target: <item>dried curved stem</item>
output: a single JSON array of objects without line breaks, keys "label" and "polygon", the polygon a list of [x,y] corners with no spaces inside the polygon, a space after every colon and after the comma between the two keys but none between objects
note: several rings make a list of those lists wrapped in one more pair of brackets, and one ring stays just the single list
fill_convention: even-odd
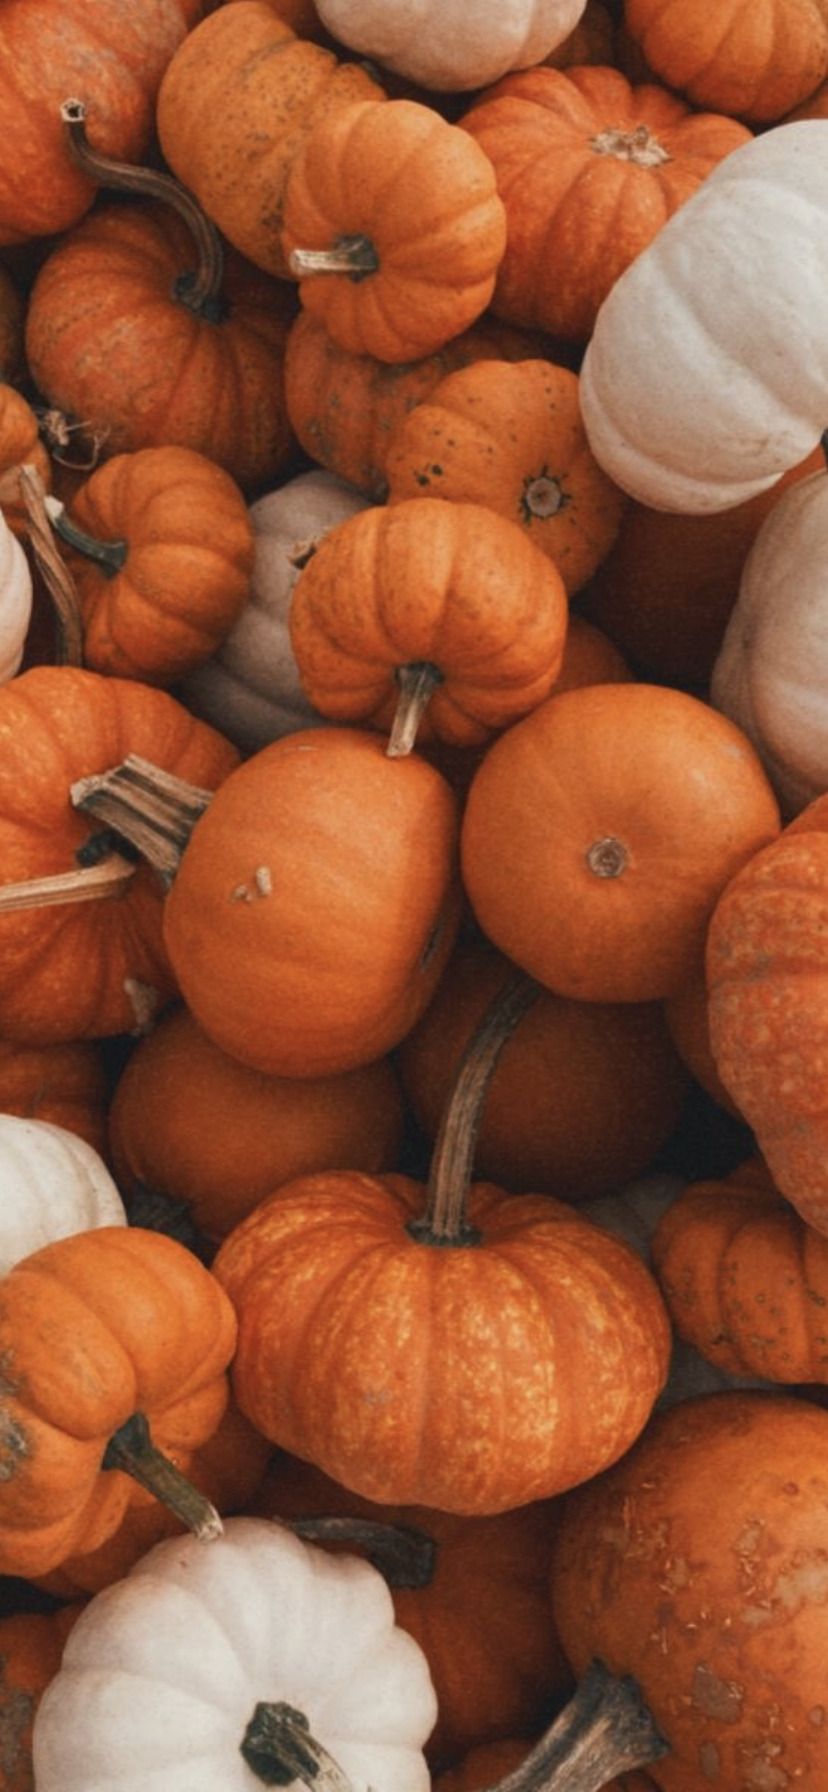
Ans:
[{"label": "dried curved stem", "polygon": [[400,691],[386,753],[389,758],[406,756],[413,750],[419,725],[433,693],[443,681],[443,674],[433,662],[416,660],[397,668],[396,679]]},{"label": "dried curved stem", "polygon": [[299,1537],[312,1543],[342,1543],[361,1551],[383,1576],[389,1586],[396,1588],[421,1588],[430,1584],[433,1578],[437,1549],[434,1539],[416,1527],[393,1525],[382,1521],[343,1516],[322,1516],[278,1521],[285,1524]]},{"label": "dried curved stem", "polygon": [[670,1752],[668,1744],[660,1733],[634,1679],[611,1675],[603,1664],[595,1660],[581,1680],[574,1696],[518,1768],[486,1792],[598,1792],[619,1774],[648,1766]]},{"label": "dried curved stem", "polygon": [[107,575],[112,576],[125,565],[128,553],[128,543],[124,540],[104,541],[92,536],[77,525],[67,513],[63,501],[48,495],[45,500],[46,510],[55,532],[63,542],[100,566]]},{"label": "dried curved stem", "polygon": [[118,1469],[127,1473],[177,1516],[184,1525],[201,1541],[213,1540],[222,1534],[223,1526],[219,1513],[213,1505],[152,1442],[146,1418],[140,1413],[135,1413],[111,1436],[103,1457],[102,1466],[105,1470]]}]

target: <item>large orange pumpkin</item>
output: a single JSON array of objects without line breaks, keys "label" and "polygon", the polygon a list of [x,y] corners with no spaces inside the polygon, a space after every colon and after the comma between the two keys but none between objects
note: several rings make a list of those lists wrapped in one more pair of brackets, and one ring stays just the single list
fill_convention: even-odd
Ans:
[{"label": "large orange pumpkin", "polygon": [[764,123],[778,119],[809,96],[828,74],[828,16],[823,0],[766,0],[762,6],[745,6],[741,0],[722,0],[713,8],[693,0],[626,0],[624,17],[626,29],[654,71],[672,87],[683,90],[694,103]]}]

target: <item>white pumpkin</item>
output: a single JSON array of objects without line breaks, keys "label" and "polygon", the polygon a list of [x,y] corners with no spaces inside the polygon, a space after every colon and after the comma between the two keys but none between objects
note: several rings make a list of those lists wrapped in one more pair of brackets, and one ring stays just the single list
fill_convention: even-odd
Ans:
[{"label": "white pumpkin", "polygon": [[0,684],[8,682],[20,668],[32,610],[33,592],[32,580],[26,555],[0,510]]},{"label": "white pumpkin", "polygon": [[818,472],[786,489],[762,524],[743,568],[738,594],[711,677],[711,700],[716,707],[735,721],[755,744],[784,811],[791,817],[828,788],[828,472]]},{"label": "white pumpkin", "polygon": [[616,483],[648,507],[691,514],[724,510],[765,489],[814,449],[828,420],[828,119],[794,122],[769,131],[727,155],[619,279],[602,306],[582,365],[580,391],[583,416],[593,453]]},{"label": "white pumpkin", "polygon": [[573,31],[585,10],[586,0],[475,0],[472,6],[465,0],[317,0],[317,11],[333,37],[385,67],[433,91],[464,91],[489,85],[509,71],[537,65]]},{"label": "white pumpkin", "polygon": [[98,1227],[127,1224],[126,1214],[117,1188],[104,1163],[92,1146],[73,1132],[50,1122],[0,1113],[0,1274],[5,1275],[18,1261],[55,1240]]},{"label": "white pumpkin", "polygon": [[314,725],[329,725],[305,698],[291,647],[287,620],[293,588],[302,565],[320,539],[333,527],[370,505],[370,500],[330,472],[316,471],[302,474],[256,501],[249,509],[255,537],[255,560],[248,603],[216,655],[182,682],[178,693],[188,708],[220,730],[244,752],[253,752],[286,734]]},{"label": "white pumpkin", "polygon": [[36,1715],[33,1748],[37,1792],[252,1792],[263,1784],[288,1783],[256,1773],[241,1752],[256,1706],[286,1703],[306,1719],[311,1733],[360,1792],[428,1792],[429,1776],[422,1749],[436,1717],[436,1701],[425,1657],[412,1637],[396,1626],[391,1598],[382,1576],[361,1558],[328,1554],[267,1519],[226,1520],[223,1536],[206,1544],[189,1537],[160,1543],[139,1561],[126,1578],[99,1593],[80,1615],[66,1646],[61,1669],[46,1691]]}]

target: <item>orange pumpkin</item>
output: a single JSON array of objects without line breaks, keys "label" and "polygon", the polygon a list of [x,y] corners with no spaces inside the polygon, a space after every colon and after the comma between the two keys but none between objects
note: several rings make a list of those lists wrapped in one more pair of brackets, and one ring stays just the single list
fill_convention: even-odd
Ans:
[{"label": "orange pumpkin", "polygon": [[707,990],[703,954],[701,960],[685,983],[664,1004],[665,1017],[672,1040],[680,1056],[697,1082],[717,1104],[735,1117],[740,1119],[739,1110],[719,1076],[710,1041]]},{"label": "orange pumpkin", "polygon": [[724,1178],[688,1184],[660,1220],[652,1238],[652,1262],[678,1334],[718,1367],[736,1375],[754,1375],[774,1382],[819,1384],[828,1380],[828,1324],[822,1316],[828,1303],[828,1240],[805,1224],[776,1189],[765,1164],[757,1156]]},{"label": "orange pumpkin", "polygon": [[235,0],[232,8],[222,7],[190,34],[169,63],[158,95],[157,124],[165,159],[178,178],[190,189],[223,233],[253,264],[282,279],[290,277],[280,240],[285,184],[290,165],[316,121],[358,101],[381,101],[385,95],[366,65],[354,62],[340,63],[330,50],[305,40],[301,19],[287,18],[285,5],[275,6],[268,0]]},{"label": "orange pumpkin", "polygon": [[754,749],[740,731],[698,700],[674,690],[632,682],[590,686],[554,695],[490,747],[473,781],[464,813],[461,846],[464,883],[479,923],[496,947],[557,994],[588,1000],[637,1002],[665,998],[685,982],[697,964],[709,918],[720,892],[736,869],[779,832],[779,809]]},{"label": "orange pumpkin", "polygon": [[47,492],[51,484],[51,465],[49,456],[40,439],[38,419],[28,401],[12,385],[0,384],[0,508],[7,525],[19,536],[25,536],[28,530],[29,518],[20,486],[20,465],[25,462],[34,467]]},{"label": "orange pumpkin", "polygon": [[627,499],[594,460],[581,419],[578,376],[569,369],[541,359],[514,363],[488,359],[448,374],[393,430],[386,455],[389,503],[424,496],[482,504],[521,526],[535,545],[555,562],[570,596],[584,584],[607,553],[618,530]]},{"label": "orange pumpkin", "polygon": [[[201,787],[212,788],[238,763],[238,753],[220,734],[194,718],[169,695],[137,682],[110,678],[75,668],[40,666],[18,676],[0,689],[0,855],[5,885],[74,872],[106,839],[87,845],[100,831],[70,805],[71,783],[121,760],[128,752],[150,755]],[[0,885],[0,1002],[4,1037],[26,1045],[52,1044],[128,1031],[145,1019],[147,1010],[174,991],[174,979],[161,938],[162,889],[152,871],[138,865],[125,888],[101,899],[4,912]]]},{"label": "orange pumpkin", "polygon": [[695,0],[625,0],[625,27],[657,75],[672,87],[683,90],[696,105],[709,107],[759,122],[777,120],[811,94],[828,73],[828,15],[822,0],[769,0],[761,7],[745,7],[740,0],[721,0],[714,10]]},{"label": "orange pumpkin", "polygon": [[172,1447],[186,1467],[190,1453],[216,1431],[228,1400],[226,1371],[235,1343],[233,1311],[214,1278],[188,1250],[161,1235],[130,1227],[106,1227],[60,1240],[24,1259],[0,1281],[0,1339],[4,1364],[0,1496],[0,1572],[30,1577],[46,1573],[77,1552],[94,1550],[116,1530],[132,1496],[132,1475],[122,1471],[127,1424],[142,1414],[157,1450]]},{"label": "orange pumpkin", "polygon": [[490,158],[507,214],[508,237],[491,308],[508,321],[583,342],[590,336],[599,307],[619,277],[719,161],[750,136],[744,126],[714,114],[695,114],[678,97],[651,83],[634,88],[617,69],[582,67],[568,72],[542,67],[506,77],[480,97],[460,122]]},{"label": "orange pumpkin", "polygon": [[408,100],[359,102],[320,119],[292,162],[285,190],[282,244],[292,272],[298,277],[301,302],[347,350],[396,364],[433,353],[473,323],[488,307],[506,240],[505,214],[488,156],[460,130],[427,105]]},{"label": "orange pumpkin", "polygon": [[47,1121],[70,1130],[86,1140],[102,1155],[106,1155],[106,1115],[107,1081],[102,1054],[96,1045],[80,1041],[37,1047],[0,1041],[0,1113]]},{"label": "orange pumpkin", "polygon": [[81,610],[84,662],[94,670],[164,685],[206,660],[236,621],[248,597],[254,557],[254,537],[244,498],[232,478],[204,454],[170,445],[113,457],[95,471],[72,499],[71,513],[52,514],[77,591]]},{"label": "orange pumpkin", "polygon": [[42,1694],[60,1667],[64,1642],[82,1608],[77,1604],[49,1614],[26,1612],[0,1617],[0,1734],[2,1738],[2,1792],[35,1792],[31,1751],[33,1719]]},{"label": "orange pumpkin", "polygon": [[828,1233],[828,1176],[826,1169],[828,1110],[822,1066],[828,1020],[826,994],[826,887],[828,883],[828,798],[821,797],[804,809],[772,845],[757,853],[725,887],[711,920],[706,949],[710,1036],[718,1073],[755,1135],[777,1187],[811,1226]]},{"label": "orange pumpkin", "polygon": [[517,524],[479,503],[444,504],[439,497],[418,497],[390,507],[370,507],[338,525],[321,542],[294,586],[289,617],[292,647],[305,693],[319,712],[340,721],[364,721],[391,731],[391,753],[409,752],[418,729],[459,746],[479,745],[547,696],[560,668],[567,620],[566,592],[559,571]]},{"label": "orange pumpkin", "polygon": [[187,1203],[196,1225],[213,1239],[221,1238],[261,1199],[281,1183],[298,1174],[347,1162],[370,1173],[393,1166],[402,1135],[402,1109],[398,1083],[387,1059],[333,1076],[288,1080],[249,1069],[211,1043],[185,1008],[167,1013],[132,1053],[116,1087],[109,1113],[109,1143],[117,1180],[128,1195],[143,1185]]}]

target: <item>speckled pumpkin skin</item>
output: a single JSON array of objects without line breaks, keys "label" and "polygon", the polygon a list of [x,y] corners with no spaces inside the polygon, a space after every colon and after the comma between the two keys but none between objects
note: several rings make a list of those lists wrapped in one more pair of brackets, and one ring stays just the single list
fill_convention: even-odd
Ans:
[{"label": "speckled pumpkin skin", "polygon": [[556,1541],[552,1582],[554,1615],[566,1650],[579,1673],[598,1655],[613,1672],[633,1674],[672,1752],[649,1769],[662,1792],[821,1792],[828,1781],[828,1701],[825,1663],[828,1652],[828,1412],[792,1397],[742,1392],[710,1395],[683,1403],[653,1421],[636,1447],[609,1473],[568,1497]]}]

